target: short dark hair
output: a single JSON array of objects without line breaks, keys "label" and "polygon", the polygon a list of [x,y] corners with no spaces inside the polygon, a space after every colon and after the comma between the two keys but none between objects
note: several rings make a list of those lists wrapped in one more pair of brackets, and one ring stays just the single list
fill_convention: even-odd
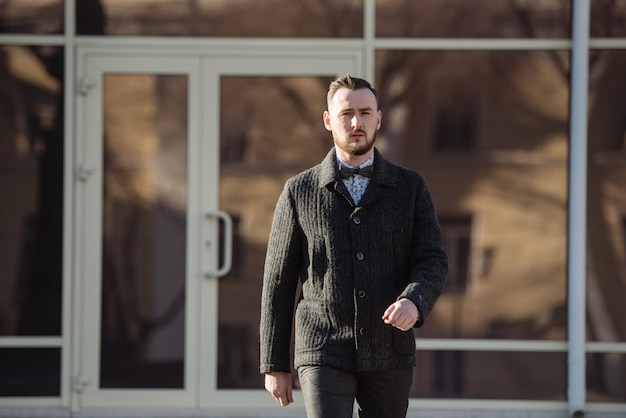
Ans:
[{"label": "short dark hair", "polygon": [[352,77],[349,73],[344,76],[336,79],[330,83],[327,95],[327,103],[329,104],[336,93],[340,88],[347,88],[354,91],[355,90],[367,88],[374,94],[376,101],[378,107],[378,92],[373,88],[369,82],[360,78]]}]

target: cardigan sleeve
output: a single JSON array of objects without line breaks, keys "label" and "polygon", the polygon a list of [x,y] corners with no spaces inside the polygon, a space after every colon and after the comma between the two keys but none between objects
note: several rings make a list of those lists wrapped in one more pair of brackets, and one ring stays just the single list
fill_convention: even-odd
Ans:
[{"label": "cardigan sleeve", "polygon": [[292,182],[288,181],[278,200],[274,214],[267,250],[264,270],[261,303],[260,338],[260,370],[262,374],[273,372],[290,372],[290,348],[295,297],[301,265],[302,234],[298,223],[294,200],[289,187]]},{"label": "cardigan sleeve", "polygon": [[413,224],[413,241],[411,251],[411,268],[409,282],[399,298],[407,298],[414,302],[419,312],[419,319],[415,325],[416,329],[422,326],[444,288],[447,279],[448,265],[448,259],[444,247],[443,239],[431,195],[424,180],[419,175],[420,179],[417,190]]}]

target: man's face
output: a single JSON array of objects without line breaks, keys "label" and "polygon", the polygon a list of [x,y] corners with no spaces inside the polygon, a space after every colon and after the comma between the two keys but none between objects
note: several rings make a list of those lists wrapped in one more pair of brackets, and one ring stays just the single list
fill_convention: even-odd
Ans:
[{"label": "man's face", "polygon": [[327,130],[331,131],[335,145],[338,149],[349,155],[364,155],[371,151],[375,141],[377,131],[381,125],[382,113],[378,109],[375,96],[370,90],[365,88],[354,90],[342,88],[337,91],[328,105],[328,110],[324,112],[324,123]]}]

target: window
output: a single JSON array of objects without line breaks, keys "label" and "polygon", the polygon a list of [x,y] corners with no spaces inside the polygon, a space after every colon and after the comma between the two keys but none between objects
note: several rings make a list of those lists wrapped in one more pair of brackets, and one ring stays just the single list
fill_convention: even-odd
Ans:
[{"label": "window", "polygon": [[476,101],[460,92],[456,91],[449,100],[439,108],[437,116],[434,119],[434,151],[439,152],[470,151],[476,148],[476,143],[478,135],[477,129],[478,119],[478,106]]},{"label": "window", "polygon": [[564,38],[569,37],[570,2],[565,0],[545,2],[528,1],[454,0],[422,0],[418,2],[411,0],[376,0],[376,19],[377,37],[451,38]]},{"label": "window", "polygon": [[2,275],[0,282],[0,336],[58,336],[61,332],[62,293],[63,191],[63,155],[64,149],[62,119],[63,95],[63,48],[3,46],[0,50],[0,94],[0,202],[0,259]]},{"label": "window", "polygon": [[[58,34],[63,33],[64,27],[63,12],[64,0],[29,0],[25,1],[4,1],[0,2],[0,33],[21,34]],[[78,3],[85,1],[81,0]]]},{"label": "window", "polygon": [[363,24],[363,7],[362,0],[332,0],[314,1],[266,0],[262,2],[250,0],[230,1],[205,1],[174,2],[159,0],[135,0],[131,1],[109,0],[78,0],[76,24],[78,34],[88,35],[137,36],[235,37],[248,37],[353,38],[362,36]]}]

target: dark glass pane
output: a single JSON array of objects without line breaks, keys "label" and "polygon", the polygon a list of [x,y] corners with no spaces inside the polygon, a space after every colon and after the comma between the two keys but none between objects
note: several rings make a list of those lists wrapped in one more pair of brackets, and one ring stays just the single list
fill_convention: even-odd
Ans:
[{"label": "dark glass pane", "polygon": [[270,0],[258,1],[252,0],[226,1],[204,0],[180,2],[161,0],[126,1],[112,0],[78,0],[77,5],[77,34],[98,34],[132,36],[251,37],[331,37],[348,38],[361,37],[363,33],[363,0],[328,0],[314,1]]},{"label": "dark glass pane", "polygon": [[234,267],[229,276],[219,282],[219,323],[218,388],[263,388],[263,378],[258,372],[259,346],[259,321],[262,274],[268,238],[275,204],[287,178],[320,162],[332,146],[332,139],[322,123],[322,114],[326,107],[326,90],[333,77],[223,77],[221,81],[220,184],[220,208],[231,214],[235,220]]},{"label": "dark glass pane", "polygon": [[468,0],[376,0],[376,29],[378,37],[471,38],[563,38],[570,37],[570,0],[534,1]]},{"label": "dark glass pane", "polygon": [[63,218],[63,92],[63,49],[46,47],[17,47],[5,46],[0,49],[0,335],[61,335]]},{"label": "dark glass pane", "polygon": [[557,400],[564,401],[566,397],[567,357],[566,353],[449,351],[418,351],[413,385],[411,391],[411,396],[421,398],[450,398],[516,400]]},{"label": "dark glass pane", "polygon": [[557,51],[378,51],[376,72],[383,116],[378,145],[390,160],[422,172],[429,185],[439,214],[451,264],[448,286],[419,334],[431,338],[566,339],[566,247],[568,128],[568,69],[567,54]]},{"label": "dark glass pane", "polygon": [[591,0],[591,37],[626,37],[626,2],[622,0]]},{"label": "dark glass pane", "polygon": [[587,392],[587,400],[591,402],[626,402],[626,355],[622,353],[591,353],[587,355],[586,364]]},{"label": "dark glass pane", "polygon": [[101,388],[180,388],[184,385],[186,256],[187,167],[187,77],[171,75],[131,75],[117,74],[104,77],[105,158],[103,209],[103,264],[102,283]]},{"label": "dark glass pane", "polygon": [[61,348],[0,348],[0,397],[51,396],[60,396],[61,370]]},{"label": "dark glass pane", "polygon": [[590,62],[590,73],[593,81],[590,85],[589,117],[587,233],[587,322],[588,338],[595,341],[614,342],[626,342],[626,305],[624,301],[626,289],[626,194],[624,186],[626,182],[626,77],[626,50],[593,51]]},{"label": "dark glass pane", "polygon": [[[27,34],[57,34],[63,32],[64,5],[63,0],[21,0],[17,1],[0,1],[0,33]],[[80,3],[83,0],[76,0]]]}]

